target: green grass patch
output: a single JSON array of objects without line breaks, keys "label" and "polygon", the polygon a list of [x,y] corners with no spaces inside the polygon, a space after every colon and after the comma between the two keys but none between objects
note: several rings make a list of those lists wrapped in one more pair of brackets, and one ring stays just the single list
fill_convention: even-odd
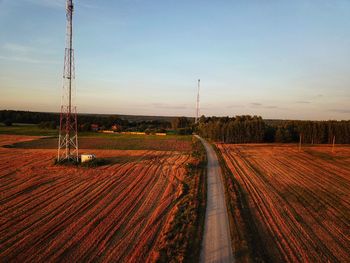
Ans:
[{"label": "green grass patch", "polygon": [[58,130],[54,129],[44,129],[40,128],[36,125],[32,124],[14,124],[11,126],[6,126],[2,124],[0,126],[0,134],[17,135],[39,136],[58,136]]},{"label": "green grass patch", "polygon": [[[190,136],[146,136],[124,135],[114,135],[112,136],[82,136],[78,139],[80,149],[92,149],[115,150],[146,150],[179,151],[184,151],[186,152],[191,151],[191,143]],[[16,143],[10,146],[14,148],[33,149],[57,149],[58,141],[57,137],[49,137],[30,141]]]}]

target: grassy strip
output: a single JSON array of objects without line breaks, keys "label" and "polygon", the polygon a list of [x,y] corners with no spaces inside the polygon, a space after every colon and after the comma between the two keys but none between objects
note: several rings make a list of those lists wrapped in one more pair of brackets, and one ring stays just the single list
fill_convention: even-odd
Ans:
[{"label": "grassy strip", "polygon": [[[112,133],[90,132],[79,132],[78,134],[79,138],[82,137],[111,138],[109,139],[135,139],[165,141],[171,139],[179,141],[191,141],[193,136],[187,135],[168,135],[164,136],[150,135],[142,135],[126,134]],[[13,135],[43,136],[58,137],[58,129],[47,129],[41,128],[34,124],[15,124],[12,126],[5,126],[0,123],[0,134]]]},{"label": "grassy strip", "polygon": [[228,209],[230,224],[230,229],[232,242],[232,246],[235,256],[236,262],[270,262],[269,257],[264,250],[264,244],[259,234],[258,227],[255,221],[255,219],[249,206],[247,194],[235,178],[225,161],[219,149],[218,149],[214,143],[213,146],[217,154],[222,171],[224,179],[225,193],[225,197]]},{"label": "grassy strip", "polygon": [[[79,149],[91,149],[114,150],[142,150],[187,151],[187,152],[191,151],[191,140],[187,140],[189,136],[169,136],[159,137],[154,136],[150,137],[146,136],[142,136],[136,137],[132,135],[118,135],[107,137],[98,136],[94,137],[90,136],[86,137],[79,135]],[[58,138],[46,137],[29,141],[15,143],[11,146],[7,147],[26,149],[57,149]]]},{"label": "grassy strip", "polygon": [[196,160],[187,165],[187,175],[183,182],[183,190],[178,202],[176,212],[168,230],[165,234],[165,245],[159,249],[159,255],[158,262],[199,262],[200,252],[204,228],[206,204],[206,178],[207,158],[205,149],[201,142],[198,139],[194,138],[193,145],[193,151],[192,156]]},{"label": "grassy strip", "polygon": [[0,134],[17,135],[42,136],[58,136],[58,130],[56,129],[42,129],[37,126],[38,125],[32,125],[16,124],[12,126],[8,126],[0,125]]}]

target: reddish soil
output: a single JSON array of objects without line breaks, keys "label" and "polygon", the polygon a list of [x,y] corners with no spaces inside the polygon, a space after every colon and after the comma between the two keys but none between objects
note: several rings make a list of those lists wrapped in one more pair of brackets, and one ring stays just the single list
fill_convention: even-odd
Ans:
[{"label": "reddish soil", "polygon": [[350,257],[350,146],[337,146],[333,154],[330,146],[305,147],[299,152],[296,145],[231,145],[219,144],[217,145],[233,175],[244,191],[246,196],[260,235],[271,260],[279,262],[347,262]]},{"label": "reddish soil", "polygon": [[40,139],[42,137],[36,136],[31,136],[13,135],[0,135],[0,146],[11,145],[15,143],[27,142]]},{"label": "reddish soil", "polygon": [[[171,136],[158,137],[152,136],[140,136],[136,137],[128,136],[117,136],[114,138],[92,137],[79,137],[79,149],[91,149],[114,150],[146,150],[169,151],[171,150],[176,151],[192,151],[192,145],[191,140],[181,140],[175,137]],[[16,148],[31,149],[56,149],[58,142],[57,138],[45,138],[39,139],[36,140],[24,141],[12,145]]]},{"label": "reddish soil", "polygon": [[[112,164],[95,168],[57,166],[53,165],[56,150],[18,149],[0,147],[0,261],[30,262],[57,261],[75,262],[79,261],[126,262],[143,262],[150,256],[181,190],[181,181],[186,172],[185,165],[191,157],[187,154],[171,151],[146,151],[94,150],[90,152],[102,157],[116,159]],[[29,136],[0,136],[1,145],[30,139]]]}]

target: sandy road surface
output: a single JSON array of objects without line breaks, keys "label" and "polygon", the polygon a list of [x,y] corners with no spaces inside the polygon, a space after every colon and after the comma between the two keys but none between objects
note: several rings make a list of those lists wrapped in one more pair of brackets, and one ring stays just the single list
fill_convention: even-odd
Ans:
[{"label": "sandy road surface", "polygon": [[208,175],[207,204],[205,222],[205,226],[200,262],[234,262],[233,251],[232,253],[229,225],[228,215],[225,200],[221,171],[216,154],[211,145],[201,138],[197,136],[202,142],[207,152],[208,162],[208,170],[207,177]]}]

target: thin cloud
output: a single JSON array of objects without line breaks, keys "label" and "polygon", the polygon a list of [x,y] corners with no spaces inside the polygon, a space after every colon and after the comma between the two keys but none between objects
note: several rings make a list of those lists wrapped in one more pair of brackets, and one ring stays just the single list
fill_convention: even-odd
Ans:
[{"label": "thin cloud", "polygon": [[0,54],[0,60],[14,61],[17,62],[31,63],[36,64],[57,64],[58,62],[59,61],[49,60],[40,60],[24,56],[1,56]]},{"label": "thin cloud", "polygon": [[263,108],[270,109],[276,109],[279,107],[272,105],[270,106],[263,106]]},{"label": "thin cloud", "polygon": [[312,102],[308,101],[296,101],[296,103],[301,104],[309,104]]},{"label": "thin cloud", "polygon": [[1,47],[6,50],[11,52],[15,52],[26,53],[33,50],[32,49],[32,48],[28,46],[23,45],[14,43],[6,43]]},{"label": "thin cloud", "polygon": [[264,105],[261,103],[253,102],[255,103],[250,103],[251,106],[257,108],[271,109],[275,109],[280,108],[274,105]]},{"label": "thin cloud", "polygon": [[250,104],[253,106],[259,107],[263,105],[261,103],[257,103],[255,102]]},{"label": "thin cloud", "polygon": [[331,109],[328,111],[344,114],[350,114],[350,109]]},{"label": "thin cloud", "polygon": [[245,106],[237,104],[230,104],[232,105],[228,105],[227,108],[241,108],[245,107]]},{"label": "thin cloud", "polygon": [[[25,1],[33,4],[42,6],[46,7],[55,8],[64,8],[65,6],[66,1],[64,0],[23,0]],[[82,7],[90,9],[95,9],[99,7],[99,6],[92,4],[87,3],[83,1],[78,1],[79,8],[80,7]],[[77,2],[76,0],[75,2]]]},{"label": "thin cloud", "polygon": [[38,5],[49,7],[56,8],[61,8],[65,6],[65,1],[63,0],[24,0],[27,2],[32,3]]},{"label": "thin cloud", "polygon": [[171,105],[160,103],[152,103],[152,106],[157,108],[166,109],[187,109],[189,108],[188,105]]},{"label": "thin cloud", "polygon": [[[50,64],[54,63],[58,63],[58,61],[47,59],[43,59],[39,57],[38,56],[38,50],[35,48],[29,45],[25,45],[18,43],[9,42],[2,45],[0,49],[0,60],[15,61],[27,63],[32,63],[36,64],[43,63]],[[40,54],[50,54],[53,52],[51,51],[40,51]]]}]

